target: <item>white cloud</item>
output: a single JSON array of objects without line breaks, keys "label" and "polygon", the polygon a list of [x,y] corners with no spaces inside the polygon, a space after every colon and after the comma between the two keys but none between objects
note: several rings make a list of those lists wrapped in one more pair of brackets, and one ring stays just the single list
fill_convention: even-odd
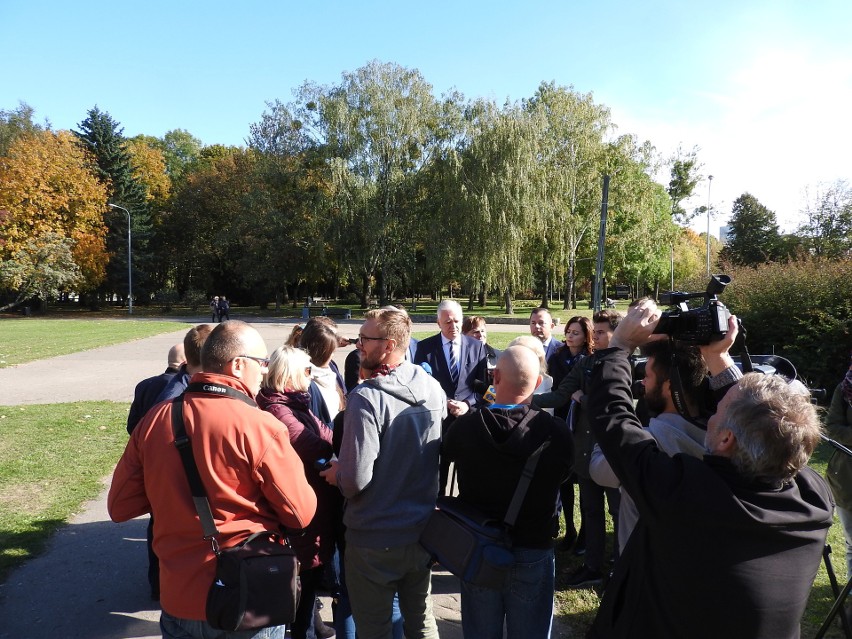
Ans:
[{"label": "white cloud", "polygon": [[[721,212],[713,226],[713,233],[728,219],[733,201],[746,190],[776,213],[783,230],[793,230],[799,222],[806,187],[841,178],[852,179],[852,161],[848,158],[852,144],[852,128],[849,124],[849,106],[852,102],[852,57],[847,52],[833,53],[788,45],[783,49],[764,49],[741,64],[728,78],[708,79],[709,92],[673,96],[668,106],[647,117],[630,109],[629,105],[612,105],[613,118],[622,133],[631,132],[652,141],[660,152],[668,157],[681,144],[687,149],[695,145],[700,147],[699,159],[704,163],[704,174],[714,174],[711,195],[713,206]],[[706,181],[688,206],[700,206],[707,203],[707,185]],[[665,184],[668,174],[659,177]]]}]

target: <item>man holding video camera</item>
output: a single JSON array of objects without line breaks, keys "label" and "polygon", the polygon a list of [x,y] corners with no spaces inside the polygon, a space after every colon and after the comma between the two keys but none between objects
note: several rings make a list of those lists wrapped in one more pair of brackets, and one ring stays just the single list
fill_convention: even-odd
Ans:
[{"label": "man holding video camera", "polygon": [[652,435],[641,427],[633,409],[629,352],[648,341],[662,314],[649,299],[632,308],[616,330],[608,348],[596,353],[587,403],[599,445],[621,483],[637,505],[640,518],[607,587],[589,637],[741,637],[774,639],[799,637],[799,626],[832,518],[832,500],[825,482],[805,465],[819,440],[820,427],[814,406],[780,377],[749,374],[741,378],[728,353],[737,333],[736,317],[731,316],[721,339],[700,347],[714,386],[731,385],[708,423],[703,460],[682,454],[671,457],[660,450]]}]

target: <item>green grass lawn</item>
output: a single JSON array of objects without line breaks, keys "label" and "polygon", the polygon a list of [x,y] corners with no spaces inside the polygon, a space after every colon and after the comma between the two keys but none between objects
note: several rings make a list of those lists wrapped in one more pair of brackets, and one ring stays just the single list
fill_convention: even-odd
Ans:
[{"label": "green grass lawn", "polygon": [[108,345],[116,344],[182,329],[191,325],[175,322],[97,319],[0,319],[0,368],[11,366],[40,359],[77,352]]},{"label": "green grass lawn", "polygon": [[0,406],[0,584],[4,581],[11,569],[41,552],[54,531],[65,523],[87,501],[96,497],[104,489],[103,478],[110,474],[127,441],[126,424],[128,405],[124,403],[102,402],[80,402],[65,404],[14,406]]}]

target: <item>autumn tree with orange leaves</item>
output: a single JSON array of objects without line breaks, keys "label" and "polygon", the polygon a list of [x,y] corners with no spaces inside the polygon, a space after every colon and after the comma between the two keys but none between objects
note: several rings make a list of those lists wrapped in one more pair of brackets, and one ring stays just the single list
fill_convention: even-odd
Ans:
[{"label": "autumn tree with orange leaves", "polygon": [[[74,280],[78,290],[90,290],[103,280],[109,258],[104,243],[105,227],[103,221],[107,197],[106,188],[90,170],[91,159],[70,132],[37,131],[20,136],[12,143],[6,156],[0,158],[0,212],[0,261],[7,262],[24,250],[38,252],[40,245],[47,243],[56,244],[58,238],[67,240],[73,263],[79,271],[79,278]],[[26,281],[26,276],[19,274],[18,279],[1,281],[0,286],[17,291],[15,282]]]}]

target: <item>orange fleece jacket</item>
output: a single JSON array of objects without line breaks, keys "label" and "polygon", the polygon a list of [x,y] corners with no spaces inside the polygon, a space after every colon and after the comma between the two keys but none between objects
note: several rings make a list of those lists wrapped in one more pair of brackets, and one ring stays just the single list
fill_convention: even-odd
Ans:
[{"label": "orange fleece jacket", "polygon": [[[185,426],[219,534],[218,538],[221,548],[233,546],[257,530],[303,529],[315,515],[317,497],[305,477],[302,463],[290,444],[287,428],[270,414],[236,399],[204,393],[188,393],[185,398],[184,415]],[[120,522],[151,512],[154,516],[154,549],[160,561],[161,603],[164,610],[178,618],[204,620],[206,596],[215,574],[215,558],[209,542],[203,540],[201,525],[191,498],[188,482],[174,440],[171,423],[171,401],[154,406],[135,429],[115,470],[108,496],[108,508],[112,520]],[[229,386],[250,396],[250,392],[238,379],[219,374],[197,373],[190,382],[212,382]]]}]

